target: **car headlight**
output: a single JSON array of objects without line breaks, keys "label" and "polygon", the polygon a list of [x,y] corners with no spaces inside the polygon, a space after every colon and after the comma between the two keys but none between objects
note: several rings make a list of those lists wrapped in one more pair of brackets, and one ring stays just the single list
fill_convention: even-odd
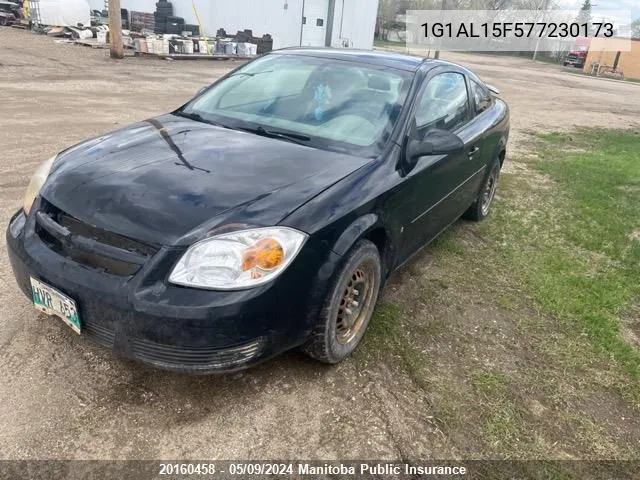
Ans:
[{"label": "car headlight", "polygon": [[39,194],[41,189],[48,177],[53,164],[57,157],[54,156],[41,164],[36,170],[30,181],[25,194],[23,206],[24,212],[28,215],[35,200]]},{"label": "car headlight", "polygon": [[297,255],[307,238],[306,234],[287,227],[266,227],[239,231],[215,236],[201,241],[191,246],[175,266],[168,280],[174,284],[198,288],[217,290],[236,290],[255,287],[273,280],[283,272]]}]

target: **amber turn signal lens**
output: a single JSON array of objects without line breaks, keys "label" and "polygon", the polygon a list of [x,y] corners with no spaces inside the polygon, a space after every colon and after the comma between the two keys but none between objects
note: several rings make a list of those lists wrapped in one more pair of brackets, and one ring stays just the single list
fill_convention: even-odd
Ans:
[{"label": "amber turn signal lens", "polygon": [[259,241],[247,249],[244,253],[242,267],[243,271],[247,271],[257,267],[263,270],[271,270],[281,265],[284,259],[284,251],[281,244],[277,241],[273,239],[264,239]]}]

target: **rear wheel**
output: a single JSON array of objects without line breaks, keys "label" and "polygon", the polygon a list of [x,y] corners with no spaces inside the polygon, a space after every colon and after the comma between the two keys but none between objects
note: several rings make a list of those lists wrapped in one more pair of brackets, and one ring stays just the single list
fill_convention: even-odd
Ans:
[{"label": "rear wheel", "polygon": [[369,240],[360,240],[347,255],[341,269],[334,279],[324,303],[314,330],[303,349],[307,355],[321,362],[332,364],[340,362],[353,352],[361,340],[373,314],[381,283],[381,261],[377,247]]},{"label": "rear wheel", "polygon": [[463,216],[466,219],[474,221],[482,221],[490,214],[491,208],[498,185],[500,173],[500,163],[497,159],[493,165],[490,173],[485,181],[477,199],[465,213]]}]

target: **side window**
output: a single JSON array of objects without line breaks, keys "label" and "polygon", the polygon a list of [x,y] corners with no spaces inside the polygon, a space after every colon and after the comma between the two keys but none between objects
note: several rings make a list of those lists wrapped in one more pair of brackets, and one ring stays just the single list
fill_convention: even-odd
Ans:
[{"label": "side window", "polygon": [[489,108],[492,103],[492,99],[487,89],[482,85],[470,79],[471,93],[474,100],[476,114],[480,114]]},{"label": "side window", "polygon": [[465,78],[462,74],[454,73],[446,73],[435,76],[430,80],[422,94],[415,114],[418,130],[423,134],[432,129],[440,129],[452,131],[465,124],[470,118],[470,113],[469,101]]}]

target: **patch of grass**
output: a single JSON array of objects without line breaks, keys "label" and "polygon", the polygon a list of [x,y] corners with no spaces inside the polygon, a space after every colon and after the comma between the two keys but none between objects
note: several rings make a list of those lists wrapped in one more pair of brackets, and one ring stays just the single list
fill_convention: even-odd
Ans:
[{"label": "patch of grass", "polygon": [[478,402],[481,407],[481,416],[484,422],[483,427],[484,434],[488,443],[494,447],[498,447],[504,451],[515,441],[522,435],[524,422],[520,411],[509,394],[509,385],[507,377],[502,373],[491,370],[483,370],[473,376],[472,383],[478,395]]},{"label": "patch of grass", "polygon": [[[509,282],[522,283],[522,293],[544,312],[553,315],[574,339],[591,344],[604,360],[621,367],[636,380],[640,377],[640,352],[621,337],[621,315],[640,294],[640,158],[640,132],[585,129],[574,132],[537,135],[534,146],[537,156],[525,162],[532,169],[530,174],[504,175],[501,181],[501,199],[491,221],[478,226],[477,231],[499,247],[495,254],[489,253],[494,275],[505,275]],[[576,349],[563,340],[566,352],[562,355],[559,348],[549,348],[567,367],[574,368],[591,363],[593,358],[584,355],[584,348]],[[511,308],[503,294],[498,294],[496,302],[506,308]]]},{"label": "patch of grass", "polygon": [[485,370],[475,374],[473,381],[475,387],[481,395],[490,396],[497,396],[502,400],[506,394],[508,383],[505,375],[491,370]]},{"label": "patch of grass", "polygon": [[367,350],[380,351],[389,344],[395,346],[399,341],[399,336],[401,333],[400,323],[402,320],[402,311],[400,307],[392,304],[378,304],[368,327],[362,346]]},{"label": "patch of grass", "polygon": [[[586,445],[591,446],[591,454],[598,458],[619,459],[620,449],[610,438],[608,433],[604,427],[598,423],[578,413],[565,413],[563,415],[568,427],[576,432],[576,437],[582,441]],[[626,452],[627,456],[631,452]],[[630,458],[626,456],[622,458]]]},{"label": "patch of grass", "polygon": [[614,260],[623,261],[623,266],[637,267],[640,256],[640,242],[631,243],[629,238],[634,229],[640,226],[640,132],[610,134],[603,131],[589,131],[577,137],[552,136],[553,140],[562,147],[575,145],[586,150],[586,153],[562,155],[558,159],[555,150],[543,148],[543,158],[534,164],[538,170],[552,176],[570,196],[572,219],[567,225],[568,240],[591,251],[603,253]]},{"label": "patch of grass", "polygon": [[622,320],[634,329],[640,319],[633,319],[640,294],[640,133],[599,130],[582,130],[574,132],[532,136],[535,155],[524,156],[517,174],[504,173],[492,217],[481,224],[458,222],[400,274],[407,280],[384,298],[392,300],[379,306],[356,358],[388,362],[406,373],[423,392],[433,415],[458,454],[471,458],[567,459],[572,458],[638,458],[629,445],[640,442],[640,435],[633,424],[612,426],[612,418],[633,418],[640,409],[640,352],[621,334]]},{"label": "patch of grass", "polygon": [[516,310],[519,305],[516,299],[512,296],[508,294],[504,293],[499,293],[496,298],[496,302],[503,308],[507,310]]},{"label": "patch of grass", "polygon": [[[503,456],[563,455],[563,448],[599,458],[630,458],[635,455],[608,429],[595,408],[579,419],[573,418],[562,426],[562,420],[585,394],[600,392],[614,408],[640,410],[640,351],[621,337],[621,316],[640,295],[640,243],[637,233],[640,228],[640,133],[631,131],[582,130],[575,132],[536,136],[535,156],[527,158],[525,170],[516,175],[505,174],[502,179],[499,196],[492,218],[483,224],[469,226],[486,242],[451,256],[448,237],[443,246],[436,244],[434,256],[452,266],[451,258],[466,274],[456,276],[462,284],[476,285],[486,293],[489,302],[513,312],[517,329],[535,353],[528,357],[512,354],[522,362],[526,358],[526,369],[506,375],[490,370],[473,375],[472,384],[478,396],[477,418],[482,427],[484,441]],[[540,417],[528,412],[527,401],[537,397],[550,409]],[[454,414],[465,417],[458,407],[440,408],[450,425],[455,426]],[[545,439],[528,436],[531,426],[545,424]],[[563,447],[556,439],[570,439],[571,443]]]},{"label": "patch of grass", "polygon": [[374,47],[390,47],[405,48],[407,43],[403,42],[397,42],[380,39],[376,39],[375,41],[374,39]]},{"label": "patch of grass", "polygon": [[356,360],[372,356],[377,358],[381,355],[393,354],[401,361],[403,369],[415,379],[421,379],[424,366],[424,361],[419,352],[412,345],[406,328],[403,328],[403,313],[400,307],[390,304],[378,304],[371,320],[362,344],[355,353]]},{"label": "patch of grass", "polygon": [[431,248],[437,249],[440,254],[446,254],[461,255],[465,253],[465,248],[459,240],[457,236],[453,235],[451,230],[445,232],[441,235],[431,244]]},{"label": "patch of grass", "polygon": [[549,238],[535,238],[530,241],[539,253],[528,260],[529,266],[525,271],[526,279],[535,292],[537,300],[561,319],[573,322],[585,333],[597,349],[625,368],[635,379],[640,378],[640,352],[621,340],[619,314],[640,292],[640,242],[634,238],[634,232],[640,229],[640,195],[637,189],[640,184],[640,133],[596,130],[585,130],[573,135],[560,134],[544,135],[539,150],[541,157],[532,164],[540,172],[550,176],[563,192],[548,203],[560,212],[554,220],[562,222]]}]

